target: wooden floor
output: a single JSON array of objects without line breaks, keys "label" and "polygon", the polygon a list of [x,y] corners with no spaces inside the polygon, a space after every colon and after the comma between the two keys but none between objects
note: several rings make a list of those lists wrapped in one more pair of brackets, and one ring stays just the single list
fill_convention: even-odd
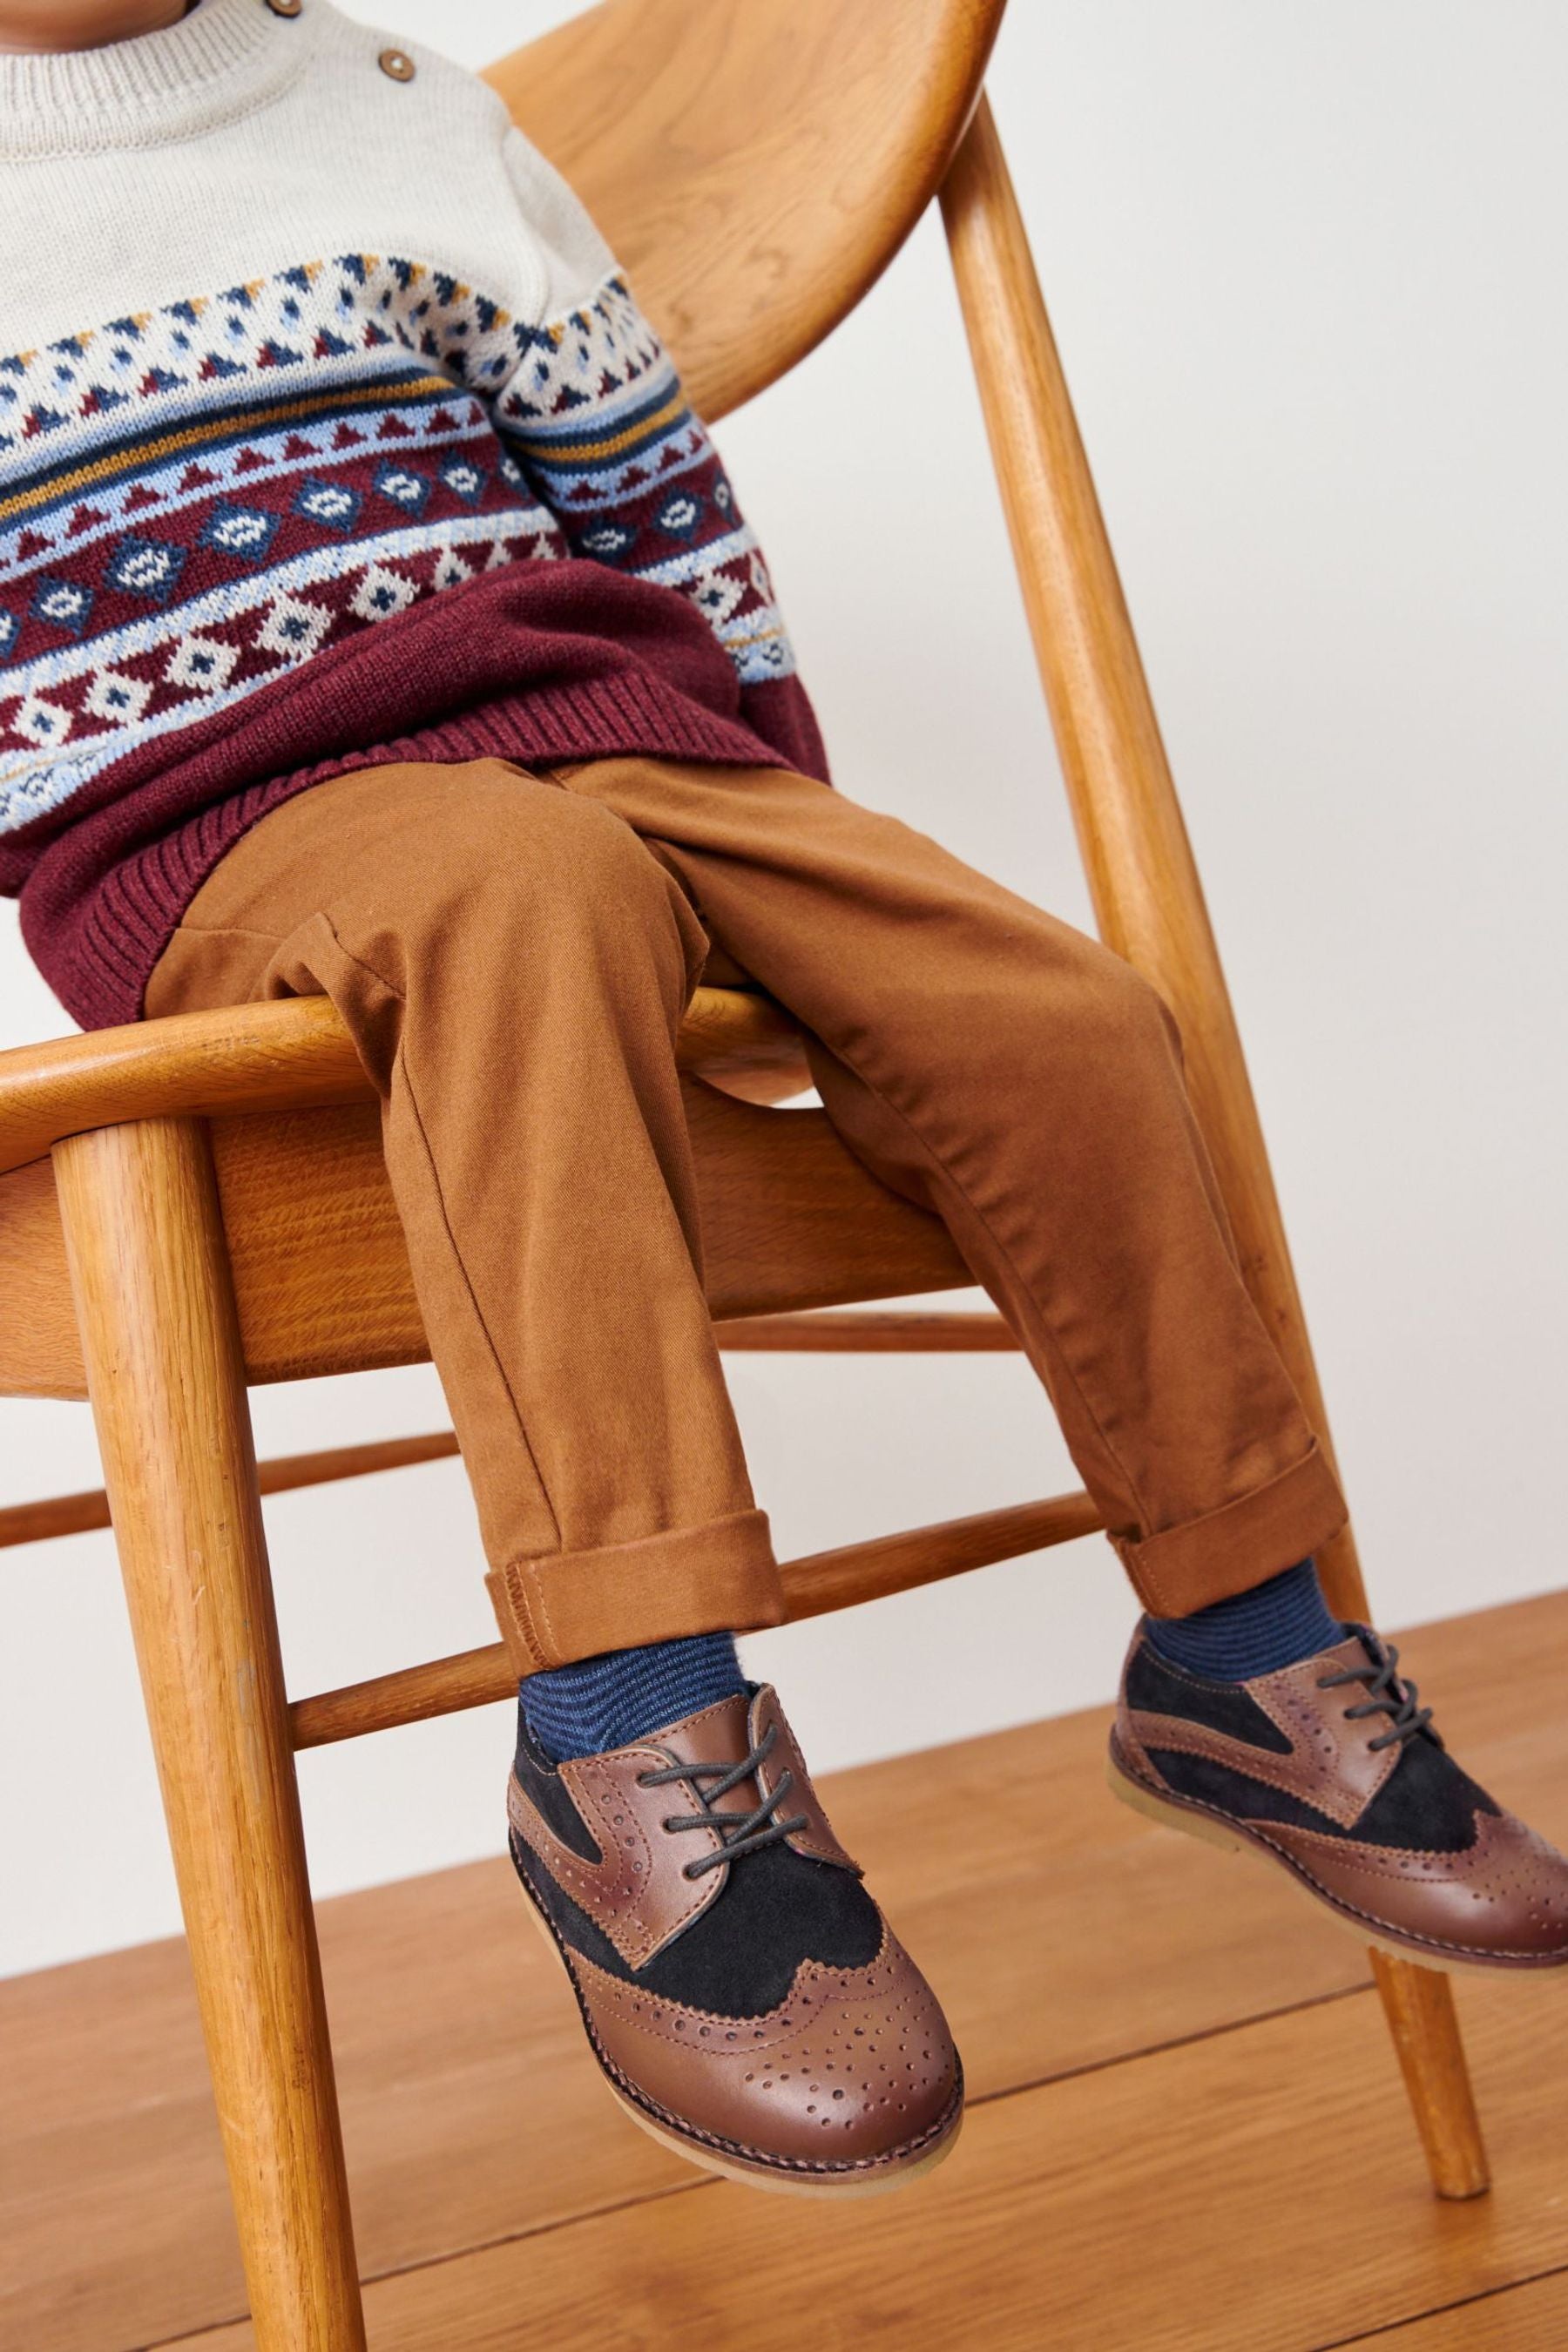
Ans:
[{"label": "wooden floor", "polygon": [[[957,2153],[929,2183],[840,2211],[705,2180],[624,2120],[596,2079],[554,1958],[528,1927],[502,1860],[323,1904],[321,1925],[374,2352],[651,2352],[697,2342],[708,2352],[850,2352],[984,2347],[990,2352],[1319,2352],[1356,2344],[1385,2352],[1540,2352],[1568,2346],[1568,1984],[1461,1981],[1458,1989],[1497,2178],[1490,2197],[1461,2207],[1432,2200],[1362,1951],[1264,1871],[1143,1824],[1103,1792],[1101,1711],[839,1776],[827,1790],[836,1821],[945,2001],[968,2064],[972,2106]],[[0,1984],[5,2147],[0,2225],[0,2343],[10,2352],[124,2352],[150,2347],[237,2352],[251,2343],[182,1947],[169,1943]],[[1568,1595],[1454,1621],[1411,1636],[1405,1655],[1477,1774],[1568,1845]]]}]

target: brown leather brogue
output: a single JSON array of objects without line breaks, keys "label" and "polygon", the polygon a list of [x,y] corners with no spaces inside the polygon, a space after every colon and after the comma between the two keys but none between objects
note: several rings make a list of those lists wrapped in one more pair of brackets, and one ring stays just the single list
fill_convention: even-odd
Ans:
[{"label": "brown leather brogue", "polygon": [[1166,1825],[1268,1859],[1332,1916],[1371,1944],[1445,1969],[1545,1969],[1568,1963],[1568,1861],[1472,1780],[1448,1755],[1412,1684],[1397,1673],[1397,1650],[1363,1627],[1305,1662],[1237,1684],[1210,1681],[1163,1658],[1141,1627],[1129,1653],[1110,1747],[1110,1786],[1129,1804]]},{"label": "brown leather brogue", "polygon": [[594,2053],[617,2099],[646,2130],[700,2166],[763,2187],[842,2196],[897,2185],[939,2162],[954,2142],[963,2111],[962,2069],[939,2004],[862,1885],[860,1870],[835,1838],[773,1691],[765,1685],[702,1710],[628,1747],[553,1765],[521,1722],[509,1801],[511,1853],[527,1895],[564,1959]]}]

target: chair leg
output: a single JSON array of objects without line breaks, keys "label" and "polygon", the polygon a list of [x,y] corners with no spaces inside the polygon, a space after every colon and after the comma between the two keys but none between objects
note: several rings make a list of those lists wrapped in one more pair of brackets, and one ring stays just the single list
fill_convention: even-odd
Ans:
[{"label": "chair leg", "polygon": [[363,2331],[336,2099],[232,1284],[206,1130],[193,1119],[156,1119],[89,1132],[59,1144],[53,1154],[90,1393],[161,1782],[260,2352],[363,2352]]},{"label": "chair leg", "polygon": [[[1213,1158],[1248,1285],[1331,1461],[1331,1448],[1320,1387],[1238,1032],[1127,606],[996,128],[983,97],[942,188],[942,211],[1002,499],[1101,937],[1157,987],[1182,1024],[1192,1097]],[[1380,1991],[1438,2195],[1479,2195],[1489,2184],[1486,2158],[1447,1979],[1425,1969],[1373,1954]],[[1322,1548],[1318,1559],[1330,1605],[1342,1618],[1365,1619],[1367,1603],[1349,1528]]]},{"label": "chair leg", "polygon": [[1436,2191],[1445,2199],[1459,2200],[1483,2195],[1489,2188],[1489,2173],[1448,1977],[1373,1950],[1369,1956]]}]

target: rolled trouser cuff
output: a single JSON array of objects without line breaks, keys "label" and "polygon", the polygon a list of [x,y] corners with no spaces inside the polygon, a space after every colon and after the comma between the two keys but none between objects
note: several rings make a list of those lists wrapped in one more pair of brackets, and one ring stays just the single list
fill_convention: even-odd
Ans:
[{"label": "rolled trouser cuff", "polygon": [[518,1560],[489,1573],[486,1582],[504,1641],[520,1677],[612,1651],[713,1631],[754,1629],[784,1622],[784,1593],[764,1512],[752,1509],[703,1524],[588,1551],[561,1552]]},{"label": "rolled trouser cuff", "polygon": [[1138,1540],[1110,1537],[1145,1609],[1154,1617],[1178,1617],[1253,1588],[1315,1551],[1343,1527],[1349,1514],[1334,1475],[1315,1439],[1303,1458],[1264,1486],[1193,1520]]}]

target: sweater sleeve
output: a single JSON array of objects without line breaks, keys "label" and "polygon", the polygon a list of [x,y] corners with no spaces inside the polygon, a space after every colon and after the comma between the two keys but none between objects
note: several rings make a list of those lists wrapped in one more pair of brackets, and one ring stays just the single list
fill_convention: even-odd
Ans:
[{"label": "sweater sleeve", "polygon": [[531,232],[542,248],[547,284],[542,322],[518,335],[521,356],[493,398],[497,426],[531,488],[555,519],[571,552],[679,593],[697,606],[738,673],[742,716],[762,740],[802,772],[827,781],[826,753],[758,540],[744,518],[710,435],[686,401],[678,373],[588,215],[558,174],[515,130],[507,136],[506,163]]}]

